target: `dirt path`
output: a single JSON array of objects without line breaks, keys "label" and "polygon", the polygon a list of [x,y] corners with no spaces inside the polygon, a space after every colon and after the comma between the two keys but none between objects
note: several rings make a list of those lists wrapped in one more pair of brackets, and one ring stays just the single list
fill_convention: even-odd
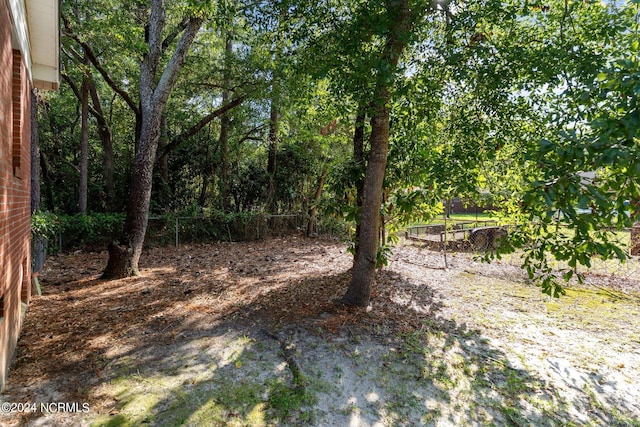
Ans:
[{"label": "dirt path", "polygon": [[42,275],[44,295],[33,300],[3,400],[22,412],[0,414],[0,425],[17,425],[239,425],[391,426],[400,425],[640,425],[640,279],[591,274],[586,284],[559,301],[547,297],[526,283],[521,271],[510,263],[479,264],[466,254],[450,257],[448,270],[442,269],[442,255],[412,247],[397,248],[392,265],[380,274],[370,309],[348,309],[336,303],[347,287],[351,260],[340,243],[293,238],[249,243],[226,243],[149,250],[143,260],[143,277],[107,282],[97,280],[107,254],[60,255],[49,259]]}]

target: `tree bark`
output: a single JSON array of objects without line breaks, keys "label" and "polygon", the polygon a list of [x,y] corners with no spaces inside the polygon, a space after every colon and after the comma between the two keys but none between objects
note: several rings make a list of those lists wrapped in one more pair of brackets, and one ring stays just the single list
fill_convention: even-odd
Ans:
[{"label": "tree bark", "polygon": [[109,247],[109,260],[103,275],[105,279],[121,278],[139,274],[139,262],[146,232],[152,186],[153,170],[161,129],[161,118],[169,96],[191,45],[202,23],[202,18],[191,18],[185,26],[184,31],[169,61],[159,75],[159,66],[164,48],[162,34],[166,19],[164,2],[160,0],[152,0],[147,38],[148,48],[141,65],[140,82],[140,136],[135,154],[130,192],[124,228],[120,241],[111,243]]},{"label": "tree bark", "polygon": [[[364,155],[364,135],[366,115],[366,107],[362,102],[358,107],[357,117],[356,117],[353,141],[353,157],[356,167],[364,167],[365,162]],[[364,182],[359,178],[356,183],[356,206],[361,212],[362,206],[362,198]],[[360,215],[358,215],[356,226],[356,237],[354,258],[358,256],[359,246],[358,236],[360,235]]]},{"label": "tree bark", "polygon": [[[267,171],[269,178],[269,184],[267,196],[267,207],[270,211],[275,213],[276,206],[275,201],[275,177],[277,170],[277,166],[276,162],[279,139],[279,125],[280,91],[280,78],[281,74],[278,68],[280,66],[279,62],[282,56],[284,38],[283,31],[279,31],[275,44],[274,57],[274,62],[275,66],[273,71],[271,100],[270,107],[269,131],[268,138],[269,143],[268,150],[268,158]],[[286,9],[282,3],[279,4],[279,27],[286,21]]]},{"label": "tree bark", "polygon": [[343,298],[343,303],[365,307],[369,304],[372,286],[375,279],[375,269],[379,243],[380,208],[382,201],[382,187],[386,168],[389,140],[391,92],[395,70],[400,56],[407,42],[407,35],[413,23],[413,17],[409,8],[408,0],[387,0],[387,10],[390,27],[382,56],[382,63],[388,65],[388,70],[380,70],[373,103],[373,115],[371,119],[370,153],[368,158],[363,191],[360,231],[358,238],[359,247],[352,271],[352,277],[347,291]]},{"label": "tree bark", "polygon": [[[89,112],[97,120],[97,130],[103,149],[103,161],[104,193],[103,203],[106,211],[114,211],[113,205],[115,201],[114,168],[114,155],[111,129],[107,119],[102,109],[101,102],[93,76],[89,72],[87,75],[89,87],[89,93],[92,102],[89,106]],[[63,73],[60,76],[65,80],[81,103],[83,102],[83,96],[82,91],[67,74]],[[79,56],[74,55],[76,60],[80,60]]]},{"label": "tree bark", "polygon": [[380,208],[382,201],[382,186],[386,167],[389,139],[389,109],[388,102],[391,96],[389,88],[384,88],[379,92],[382,97],[377,101],[381,105],[377,106],[371,121],[371,151],[369,155],[362,196],[362,206],[358,239],[358,248],[354,263],[350,285],[343,299],[344,303],[366,307],[369,303],[371,290],[375,277],[375,268],[379,242],[379,234]]}]

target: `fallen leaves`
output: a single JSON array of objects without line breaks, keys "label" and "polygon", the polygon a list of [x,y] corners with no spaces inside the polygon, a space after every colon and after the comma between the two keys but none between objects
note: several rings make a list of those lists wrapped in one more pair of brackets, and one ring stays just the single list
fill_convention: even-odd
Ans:
[{"label": "fallen leaves", "polygon": [[[133,349],[147,348],[150,358],[163,357],[166,345],[184,336],[208,330],[214,325],[232,323],[236,325],[261,326],[275,330],[283,326],[299,325],[329,336],[348,330],[383,336],[395,336],[425,327],[444,306],[441,296],[429,285],[430,281],[448,282],[454,273],[439,268],[440,254],[422,252],[414,248],[399,250],[395,256],[397,262],[378,274],[369,309],[344,306],[338,302],[347,289],[350,277],[351,258],[342,244],[332,241],[301,239],[275,239],[261,242],[231,243],[155,248],[145,251],[141,264],[143,276],[111,281],[100,280],[99,276],[107,261],[107,253],[80,253],[50,257],[40,276],[44,291],[43,296],[34,298],[28,313],[9,381],[9,391],[17,402],[28,393],[36,393],[30,398],[45,401],[61,400],[59,393],[95,400],[91,406],[108,407],[89,391],[102,380],[117,359],[133,353]],[[523,273],[513,266],[497,264],[482,270],[482,275],[518,279]],[[462,298],[469,292],[450,286],[449,297]],[[479,266],[471,260],[453,259],[467,270]],[[438,320],[439,328],[447,327],[449,320]],[[61,385],[60,378],[69,380]],[[467,304],[481,304],[472,300]]]}]

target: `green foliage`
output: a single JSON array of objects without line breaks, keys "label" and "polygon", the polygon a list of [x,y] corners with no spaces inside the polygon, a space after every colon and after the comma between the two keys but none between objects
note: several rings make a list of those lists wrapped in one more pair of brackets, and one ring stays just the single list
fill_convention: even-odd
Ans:
[{"label": "green foliage", "polygon": [[381,245],[378,249],[376,256],[376,261],[375,268],[380,269],[383,267],[388,265],[390,258],[392,254],[392,251],[390,247],[386,245]]},{"label": "green foliage", "polygon": [[[519,231],[512,234],[512,243],[528,250],[523,263],[531,277],[540,279],[544,292],[557,296],[560,292],[557,278],[548,263],[547,254],[560,261],[566,262],[569,268],[560,272],[565,281],[575,276],[581,281],[578,266],[590,267],[592,257],[626,259],[628,255],[618,241],[615,231],[630,226],[640,219],[639,201],[640,197],[640,116],[637,100],[640,93],[640,73],[638,51],[636,40],[638,6],[628,6],[607,11],[606,15],[616,22],[615,30],[619,32],[616,39],[607,40],[606,48],[598,61],[600,68],[588,68],[559,94],[565,110],[562,114],[555,111],[549,119],[551,132],[527,153],[527,161],[533,163],[539,171],[536,178],[526,185],[522,198],[523,214]],[[628,39],[633,40],[625,47],[615,52],[616,57],[606,52],[614,46],[621,48]],[[588,10],[598,16],[602,14],[601,10]]]},{"label": "green foliage", "polygon": [[58,233],[62,230],[62,223],[59,217],[52,213],[38,211],[31,214],[31,232],[33,237],[40,237],[48,240],[52,240],[56,238]]},{"label": "green foliage", "polygon": [[120,213],[116,214],[102,213],[93,213],[85,215],[66,215],[60,216],[62,239],[66,247],[76,247],[97,246],[104,249],[110,241],[118,237],[123,228],[125,215]]},{"label": "green foliage", "polygon": [[[240,239],[262,236],[270,226],[264,212],[271,179],[275,184],[274,208],[279,213],[306,212],[311,204],[326,214],[317,225],[351,235],[361,215],[356,198],[365,173],[375,88],[379,82],[392,82],[390,146],[381,209],[386,234],[376,261],[382,266],[402,224],[427,220],[442,212],[441,200],[456,197],[499,208],[503,222],[514,224],[499,250],[486,258],[524,249],[523,266],[550,296],[563,293],[550,258],[567,264],[560,274],[565,280],[578,276],[578,266],[589,266],[592,257],[625,258],[614,231],[637,222],[640,209],[640,157],[638,96],[640,92],[639,3],[570,2],[554,0],[545,3],[481,1],[436,3],[417,0],[408,2],[417,19],[406,36],[407,47],[395,71],[381,57],[393,16],[386,1],[336,3],[297,1],[279,4],[224,2],[215,5],[199,0],[168,4],[166,35],[177,30],[184,16],[206,16],[192,53],[186,61],[166,110],[162,142],[172,144],[218,106],[224,90],[232,99],[243,95],[247,100],[229,112],[228,145],[223,151],[219,119],[213,120],[171,150],[165,175],[156,174],[153,193],[151,231],[150,242],[172,243],[176,217],[198,217],[179,221],[181,237],[192,240]],[[144,37],[149,4],[120,5],[106,0],[87,3],[61,2],[61,12],[70,19],[72,30],[98,54],[105,71],[132,99],[131,104],[111,88],[94,67],[86,71],[78,41],[63,32],[62,70],[77,87],[84,72],[92,73],[113,140],[115,189],[106,197],[104,151],[93,115],[90,128],[89,211],[123,211],[133,164],[137,97],[141,60],[147,51]],[[77,183],[79,152],[79,108],[70,84],[66,80],[58,94],[43,96],[39,127],[42,148],[44,203],[61,217],[33,215],[34,235],[51,237],[60,231],[68,245],[101,244],[115,235],[122,223],[122,214],[69,216],[77,211]],[[266,172],[269,105],[276,94],[279,101],[279,145],[275,177]],[[362,105],[366,110],[364,161],[356,163],[352,155],[354,119]],[[324,167],[329,169],[320,201],[313,197]],[[222,212],[224,188],[229,194],[228,212]],[[234,36],[232,53],[225,49],[227,34]],[[585,172],[595,172],[595,179],[585,179]]]}]

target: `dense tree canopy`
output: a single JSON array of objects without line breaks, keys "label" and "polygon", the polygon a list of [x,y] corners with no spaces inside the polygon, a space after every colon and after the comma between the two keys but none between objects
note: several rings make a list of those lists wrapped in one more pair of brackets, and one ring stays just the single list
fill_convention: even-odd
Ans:
[{"label": "dense tree canopy", "polygon": [[181,0],[126,3],[109,0],[94,2],[62,2],[64,84],[59,93],[44,100],[40,113],[44,207],[66,214],[82,210],[83,196],[89,211],[127,211],[128,220],[117,246],[136,255],[126,274],[135,273],[149,214],[208,208],[228,212],[314,213],[318,210],[354,222],[354,276],[344,301],[366,306],[376,267],[383,263],[395,229],[406,222],[430,218],[442,209],[442,200],[460,196],[497,207],[513,226],[502,247],[487,258],[520,248],[525,249],[524,265],[549,294],[560,294],[546,256],[568,261],[567,279],[593,256],[624,258],[612,231],[638,222],[640,186],[638,93],[640,85],[637,1],[611,3],[552,0],[546,2],[386,0],[309,2],[304,0],[194,2]]}]

